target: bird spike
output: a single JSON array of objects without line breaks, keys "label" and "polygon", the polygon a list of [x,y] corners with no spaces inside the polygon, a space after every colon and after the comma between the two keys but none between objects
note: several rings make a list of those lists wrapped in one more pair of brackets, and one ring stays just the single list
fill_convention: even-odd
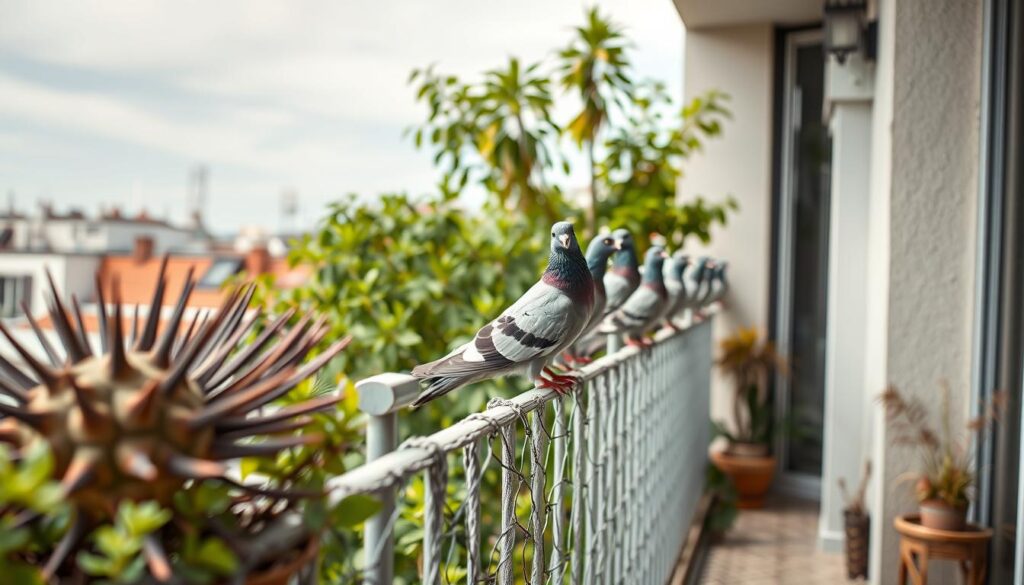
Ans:
[{"label": "bird spike", "polygon": [[217,425],[218,430],[230,430],[247,429],[269,425],[296,417],[326,410],[336,405],[341,400],[340,396],[330,395],[313,399],[297,404],[282,408],[270,414],[259,417],[244,418],[239,416],[222,420]]},{"label": "bird spike", "polygon": [[269,439],[256,443],[236,443],[232,441],[216,441],[212,448],[212,457],[219,459],[231,459],[247,457],[261,457],[275,455],[281,451],[289,448],[320,443],[323,439],[323,435],[319,433],[310,433]]},{"label": "bird spike", "polygon": [[11,417],[20,421],[36,430],[40,430],[49,418],[46,414],[28,411],[22,408],[10,405],[4,402],[0,402],[0,414]]},{"label": "bird spike", "polygon": [[264,405],[283,396],[289,391],[303,381],[313,375],[323,367],[351,342],[351,336],[348,336],[334,344],[300,369],[288,368],[281,372],[293,374],[280,387],[245,405],[244,411],[247,412]]},{"label": "bird spike", "polygon": [[94,275],[96,295],[97,297],[97,305],[101,353],[108,353],[108,334],[107,329],[108,325],[107,320],[106,300],[104,294],[100,276],[100,272],[97,271]]},{"label": "bird spike", "polygon": [[55,328],[68,356],[72,363],[77,363],[87,357],[85,351],[80,345],[80,341],[68,316],[68,312],[61,298],[52,275],[47,267],[45,273],[50,289],[50,294],[48,310]]},{"label": "bird spike", "polygon": [[217,329],[227,315],[225,311],[219,310],[214,319],[206,323],[196,335],[194,340],[183,349],[180,356],[176,360],[161,385],[161,393],[166,395],[173,391],[187,374],[189,369],[197,354],[208,342],[211,336]]},{"label": "bird spike", "polygon": [[134,346],[135,343],[137,343],[139,332],[139,304],[135,303],[134,307],[132,320],[131,337],[130,343]]},{"label": "bird spike", "polygon": [[166,368],[169,364],[171,352],[174,346],[182,318],[195,284],[193,280],[194,267],[190,266],[187,272],[183,287],[171,316],[163,331],[157,346],[153,353],[152,360],[155,365],[160,368]]},{"label": "bird spike", "polygon": [[176,476],[188,479],[214,479],[223,477],[227,470],[226,466],[218,462],[209,460],[190,457],[177,453],[171,453],[167,458],[167,468]]},{"label": "bird spike", "polygon": [[91,433],[96,433],[110,428],[111,424],[111,416],[99,410],[94,400],[91,400],[90,391],[83,388],[74,382],[74,378],[69,378],[77,405],[86,429]]},{"label": "bird spike", "polygon": [[38,323],[32,315],[27,302],[23,300],[21,303],[21,307],[26,318],[45,352],[53,367],[60,367],[62,361],[59,355],[55,350],[46,337]]},{"label": "bird spike", "polygon": [[154,481],[158,475],[158,469],[146,453],[142,450],[130,444],[122,444],[117,447],[116,454],[116,462],[119,469],[127,475],[146,481]]},{"label": "bird spike", "polygon": [[280,369],[274,367],[280,358],[287,353],[299,340],[306,326],[311,318],[311,314],[307,313],[300,318],[299,322],[286,333],[276,344],[261,355],[253,367],[244,373],[239,375],[229,386],[218,393],[217,397],[229,394],[251,385],[266,374],[272,374]]},{"label": "bird spike", "polygon": [[0,331],[8,340],[10,344],[22,358],[26,365],[39,377],[41,382],[50,388],[54,388],[57,378],[57,373],[37,360],[12,334],[8,328],[0,321]]},{"label": "bird spike", "polygon": [[112,377],[117,378],[128,371],[128,363],[126,358],[122,317],[121,287],[119,275],[114,275],[112,282],[112,292],[113,310],[109,318],[107,332],[109,336],[106,344],[109,348],[110,362],[110,373]]},{"label": "bird spike", "polygon": [[227,358],[235,349],[239,342],[254,326],[261,319],[263,312],[261,308],[257,308],[252,316],[248,318],[234,330],[231,336],[222,343],[215,352],[210,352],[208,356],[194,365],[191,371],[192,376],[200,385],[204,386],[208,380],[225,362]]},{"label": "bird spike", "polygon": [[172,575],[171,563],[159,539],[151,534],[144,536],[143,545],[143,551],[147,566],[150,573],[156,581],[163,583],[167,582],[171,579]]},{"label": "bird spike", "polygon": [[74,294],[71,295],[73,314],[77,328],[78,340],[86,356],[91,357],[93,353],[87,337],[87,333],[79,302],[76,295]]},{"label": "bird spike", "polygon": [[205,324],[209,316],[210,312],[205,310],[200,310],[195,313],[183,335],[181,335],[172,352],[172,359],[176,359],[180,356],[182,351],[192,339],[197,327],[202,328]]},{"label": "bird spike", "polygon": [[29,396],[28,392],[16,386],[15,384],[0,376],[0,392],[1,392],[13,398],[23,405],[29,401]]},{"label": "bird spike", "polygon": [[99,461],[99,457],[97,453],[92,451],[84,451],[78,450],[74,455],[61,481],[61,486],[66,496],[70,495],[80,490],[91,482],[95,472],[96,467]]},{"label": "bird spike", "polygon": [[218,436],[225,439],[236,439],[254,436],[262,436],[280,434],[293,432],[302,429],[313,422],[312,417],[306,416],[297,416],[291,419],[281,420],[240,428],[230,431],[220,431],[220,425],[218,425]]},{"label": "bird spike", "polygon": [[[287,322],[295,314],[295,308],[290,308],[272,322],[258,335],[254,341],[243,349],[222,367],[212,368],[202,373],[199,379],[204,386],[211,390],[218,387],[235,374],[248,365],[250,361]],[[231,348],[224,348],[226,352]]]},{"label": "bird spike", "polygon": [[125,412],[128,420],[133,421],[141,421],[146,419],[154,413],[154,405],[158,396],[159,382],[155,379],[150,379],[143,387],[143,388],[132,396],[127,403]]},{"label": "bird spike", "polygon": [[16,385],[22,389],[27,390],[37,385],[37,382],[24,373],[21,369],[16,366],[0,355],[0,371],[5,375]]},{"label": "bird spike", "polygon": [[53,553],[51,554],[42,570],[42,582],[50,582],[60,567],[69,555],[75,548],[81,538],[85,535],[86,531],[85,520],[77,515],[72,522],[71,526],[56,546]]},{"label": "bird spike", "polygon": [[169,255],[165,254],[161,260],[156,287],[152,299],[150,303],[146,321],[140,337],[136,340],[135,349],[139,351],[149,351],[155,342],[157,329],[159,323],[163,300],[167,282],[166,279],[166,270],[169,258]]},{"label": "bird spike", "polygon": [[196,364],[202,363],[215,348],[220,346],[235,330],[248,307],[255,289],[255,284],[249,284],[232,291],[228,298],[229,302],[225,303],[223,309],[231,313],[218,330],[212,337],[210,343],[197,355]]}]

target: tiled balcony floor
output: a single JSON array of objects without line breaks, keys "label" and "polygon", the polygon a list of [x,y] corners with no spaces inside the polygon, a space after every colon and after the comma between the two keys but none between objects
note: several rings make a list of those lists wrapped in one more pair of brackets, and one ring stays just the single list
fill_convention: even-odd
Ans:
[{"label": "tiled balcony floor", "polygon": [[817,547],[818,506],[816,502],[776,498],[769,501],[763,510],[742,510],[735,525],[722,542],[711,545],[700,582],[706,585],[776,585],[822,583],[837,584],[855,582],[847,580],[843,555],[821,552]]}]

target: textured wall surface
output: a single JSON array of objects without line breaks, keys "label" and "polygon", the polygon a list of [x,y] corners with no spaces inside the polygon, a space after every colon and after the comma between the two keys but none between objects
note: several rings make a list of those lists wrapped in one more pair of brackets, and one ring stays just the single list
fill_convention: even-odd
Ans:
[{"label": "textured wall surface", "polygon": [[[938,405],[938,380],[947,379],[954,391],[954,412],[965,416],[970,382],[978,154],[981,51],[981,0],[897,0],[895,7],[895,40],[893,88],[888,349],[888,378],[896,387]],[[894,516],[914,509],[907,484],[896,485],[897,476],[916,467],[916,459],[909,450],[886,446],[881,488],[884,492],[883,526],[881,582],[897,582],[897,536],[890,527]]]},{"label": "textured wall surface", "polygon": [[[726,299],[727,310],[716,318],[715,338],[731,333],[738,327],[755,325],[765,330],[768,320],[771,222],[771,159],[773,30],[768,24],[757,25],[717,28],[687,33],[685,52],[685,92],[687,99],[710,89],[718,89],[730,94],[733,118],[725,123],[723,135],[709,142],[703,152],[696,155],[688,162],[680,188],[684,199],[698,194],[714,199],[730,195],[738,200],[741,210],[731,218],[727,227],[716,229],[712,235],[712,243],[706,252],[729,260],[730,290]],[[724,416],[729,404],[728,392],[716,370],[713,386],[711,411],[716,419]],[[687,243],[691,252],[698,252],[697,241]]]}]

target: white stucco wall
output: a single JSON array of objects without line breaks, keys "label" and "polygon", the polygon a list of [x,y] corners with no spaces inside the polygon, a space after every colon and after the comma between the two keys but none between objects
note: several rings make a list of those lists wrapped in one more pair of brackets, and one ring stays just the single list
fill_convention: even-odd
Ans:
[{"label": "white stucco wall", "polygon": [[[680,188],[684,199],[699,194],[713,199],[731,195],[739,201],[740,211],[731,217],[727,226],[713,230],[711,245],[704,249],[696,241],[687,243],[692,252],[706,252],[729,261],[730,291],[725,300],[725,310],[715,319],[716,340],[742,326],[756,326],[765,332],[768,324],[771,236],[771,181],[773,28],[767,24],[701,29],[687,32],[685,54],[685,94],[688,99],[710,89],[722,90],[731,96],[730,107],[735,117],[725,124],[722,137],[708,142],[704,151],[695,155],[688,163]],[[714,374],[711,411],[714,418],[725,417],[729,402],[725,384],[716,370]]]},{"label": "white stucco wall", "polygon": [[[966,419],[970,383],[975,252],[981,53],[981,0],[899,0],[895,3],[892,96],[891,172],[887,379],[904,391],[937,405],[939,379],[946,379],[954,390],[958,429]],[[891,527],[894,516],[915,509],[907,483],[897,485],[897,477],[918,464],[913,452],[884,444],[880,466],[881,510],[875,510],[873,521],[881,524],[879,576],[882,583],[896,583],[898,561],[898,537]]]}]

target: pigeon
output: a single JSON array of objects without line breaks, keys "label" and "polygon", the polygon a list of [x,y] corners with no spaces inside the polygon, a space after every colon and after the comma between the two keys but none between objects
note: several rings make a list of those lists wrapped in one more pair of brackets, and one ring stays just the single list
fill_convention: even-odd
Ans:
[{"label": "pigeon", "polygon": [[[604,282],[608,261],[612,254],[620,249],[620,242],[610,235],[605,234],[596,236],[587,247],[586,259],[594,284],[595,293],[594,306],[591,318],[578,338],[577,346],[599,325],[605,314],[606,295]],[[575,348],[571,348],[566,360],[568,363],[577,362],[584,363],[589,360]]]},{"label": "pigeon", "polygon": [[471,341],[457,348],[441,359],[415,367],[411,373],[427,385],[411,406],[418,407],[467,384],[503,375],[524,373],[541,388],[550,388],[559,393],[567,392],[577,382],[575,377],[556,374],[547,367],[550,359],[558,355],[575,341],[589,321],[594,309],[595,291],[593,280],[571,224],[567,222],[558,222],[552,227],[549,262],[542,278],[499,316],[479,330]]},{"label": "pigeon", "polygon": [[684,273],[683,284],[686,291],[686,300],[683,308],[694,310],[700,307],[700,301],[702,297],[704,282],[706,277],[710,270],[709,265],[712,261],[709,257],[702,256],[697,259],[696,264]]},{"label": "pigeon", "polygon": [[708,295],[704,301],[703,305],[709,305],[722,299],[727,291],[728,287],[728,282],[725,274],[728,263],[727,261],[719,261],[716,265],[712,272]]},{"label": "pigeon", "polygon": [[687,299],[685,286],[683,280],[685,271],[689,268],[689,256],[677,252],[672,258],[670,262],[666,262],[664,270],[665,283],[668,299],[665,309],[662,314],[665,325],[672,328],[677,328],[674,322],[674,318],[685,306]]},{"label": "pigeon", "polygon": [[625,333],[628,345],[646,345],[642,337],[645,331],[653,325],[661,317],[668,299],[663,274],[664,261],[667,255],[663,247],[653,245],[646,253],[641,284],[625,303],[607,317],[597,329],[600,333]]},{"label": "pigeon", "polygon": [[634,242],[628,230],[624,229],[616,229],[612,235],[619,248],[614,257],[612,269],[602,278],[606,293],[606,305],[602,317],[606,316],[621,306],[639,286],[641,280]]}]

